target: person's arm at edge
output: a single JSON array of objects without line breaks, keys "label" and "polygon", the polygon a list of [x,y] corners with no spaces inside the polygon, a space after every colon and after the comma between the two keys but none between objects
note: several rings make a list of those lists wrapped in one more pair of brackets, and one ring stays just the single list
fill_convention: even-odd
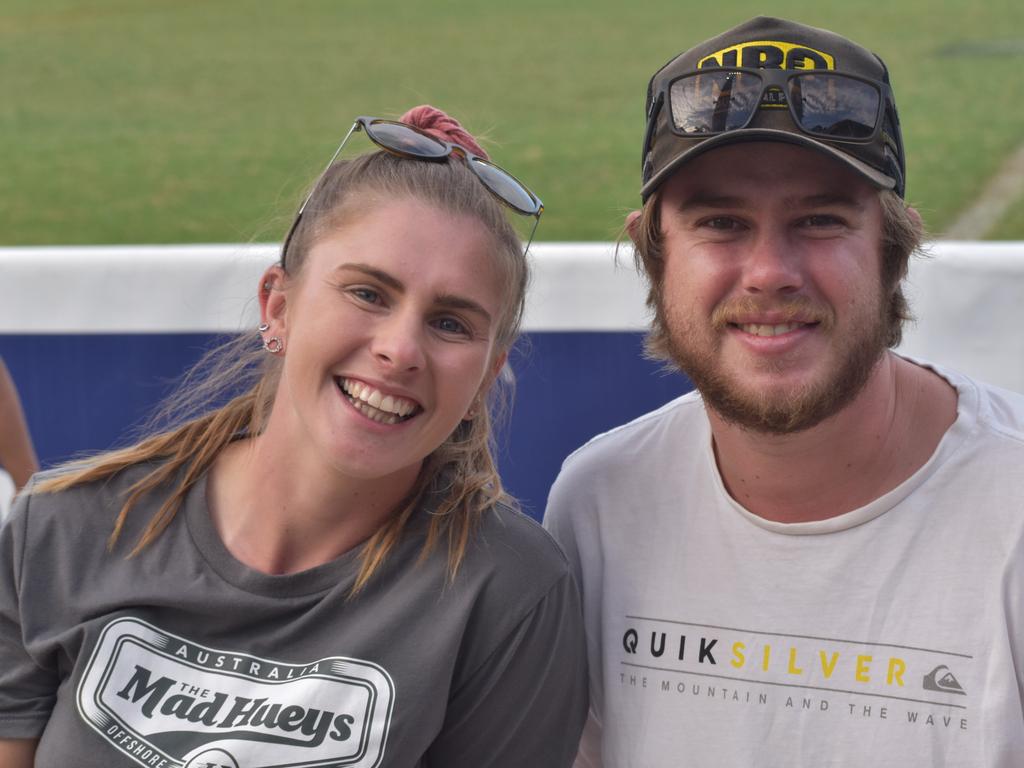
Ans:
[{"label": "person's arm at edge", "polygon": [[11,476],[18,491],[23,487],[31,476],[39,467],[17,391],[3,360],[0,358],[0,464]]},{"label": "person's arm at edge", "polygon": [[602,738],[601,733],[601,726],[592,708],[588,714],[580,742],[578,752],[572,768],[603,768],[601,753]]},{"label": "person's arm at edge", "polygon": [[32,768],[38,739],[0,739],[0,766],[7,768]]}]

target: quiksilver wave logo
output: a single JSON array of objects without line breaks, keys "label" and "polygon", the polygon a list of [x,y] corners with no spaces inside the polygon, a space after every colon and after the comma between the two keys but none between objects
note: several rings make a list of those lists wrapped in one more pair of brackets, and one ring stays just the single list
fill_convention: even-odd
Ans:
[{"label": "quiksilver wave logo", "polygon": [[142,621],[130,618],[114,620],[103,630],[78,690],[78,707],[83,718],[119,750],[148,768],[193,768],[210,764],[251,768],[338,766],[372,768],[382,762],[393,708],[394,685],[386,670],[372,663],[341,657],[330,657],[303,664],[292,664],[201,646]]}]

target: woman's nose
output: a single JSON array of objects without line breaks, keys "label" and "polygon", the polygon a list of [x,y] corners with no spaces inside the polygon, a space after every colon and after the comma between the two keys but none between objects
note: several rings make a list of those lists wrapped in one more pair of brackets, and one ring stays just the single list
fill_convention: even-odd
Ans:
[{"label": "woman's nose", "polygon": [[411,313],[395,312],[377,325],[371,343],[371,352],[379,364],[397,372],[413,371],[418,370],[424,366],[424,342],[422,325],[419,318],[413,317]]}]

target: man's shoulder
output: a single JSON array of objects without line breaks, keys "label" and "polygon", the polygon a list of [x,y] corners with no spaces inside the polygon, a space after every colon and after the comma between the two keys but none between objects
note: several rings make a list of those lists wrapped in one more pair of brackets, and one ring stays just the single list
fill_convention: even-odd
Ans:
[{"label": "man's shoulder", "polygon": [[987,384],[978,384],[984,399],[982,416],[986,425],[995,433],[1019,444],[1024,448],[1024,394],[1011,391]]},{"label": "man's shoulder", "polygon": [[975,417],[977,426],[982,433],[1024,448],[1024,394],[1005,389],[973,378],[967,375],[933,366],[933,369],[949,381],[957,389],[960,413]]}]

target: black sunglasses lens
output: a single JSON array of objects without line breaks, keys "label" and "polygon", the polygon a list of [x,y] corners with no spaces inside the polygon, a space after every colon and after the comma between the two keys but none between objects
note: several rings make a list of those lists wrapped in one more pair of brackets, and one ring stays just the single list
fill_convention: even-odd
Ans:
[{"label": "black sunglasses lens", "polygon": [[445,144],[429,135],[403,124],[389,121],[375,120],[365,125],[365,129],[369,137],[379,145],[396,153],[425,158],[439,158],[446,157],[449,151]]},{"label": "black sunglasses lens", "polygon": [[810,134],[827,138],[853,140],[861,140],[869,138],[873,135],[879,112],[881,94],[877,87],[869,83],[840,75],[818,74],[800,74],[789,79],[788,97],[793,113],[800,125],[801,129]]},{"label": "black sunglasses lens", "polygon": [[520,182],[503,170],[479,158],[473,158],[470,162],[473,171],[489,190],[515,210],[528,215],[535,215],[539,209],[539,201]]},{"label": "black sunglasses lens", "polygon": [[713,134],[742,128],[747,124],[758,106],[762,90],[762,80],[757,74],[724,70],[708,70],[678,79],[671,84],[669,94],[671,114],[676,130],[684,134],[695,135]]}]

